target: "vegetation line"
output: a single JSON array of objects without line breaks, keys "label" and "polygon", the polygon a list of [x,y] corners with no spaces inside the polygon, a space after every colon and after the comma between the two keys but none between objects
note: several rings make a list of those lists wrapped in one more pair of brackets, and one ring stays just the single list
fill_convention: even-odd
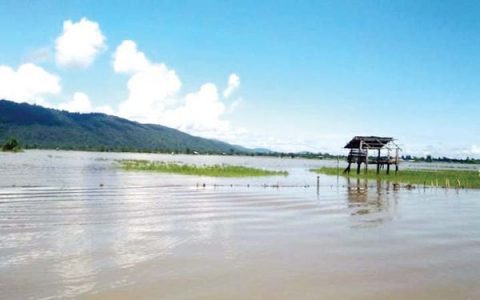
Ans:
[{"label": "vegetation line", "polygon": [[21,152],[22,150],[21,146],[20,145],[16,139],[11,139],[5,142],[5,144],[1,145],[0,146],[0,150],[4,152]]},{"label": "vegetation line", "polygon": [[354,172],[350,172],[350,174],[344,174],[343,169],[339,169],[332,167],[323,167],[316,169],[312,169],[313,172],[322,174],[367,179],[387,181],[395,183],[402,183],[415,185],[434,186],[448,188],[480,188],[480,172],[476,171],[460,170],[401,170],[396,174],[392,171],[389,176],[383,172],[376,174],[376,170],[370,170],[366,174],[363,170],[359,175]]},{"label": "vegetation line", "polygon": [[147,171],[187,175],[191,175],[215,177],[247,177],[270,176],[285,176],[289,173],[285,171],[278,171],[231,165],[203,165],[201,166],[168,162],[163,162],[143,160],[119,160],[120,165],[124,170]]}]

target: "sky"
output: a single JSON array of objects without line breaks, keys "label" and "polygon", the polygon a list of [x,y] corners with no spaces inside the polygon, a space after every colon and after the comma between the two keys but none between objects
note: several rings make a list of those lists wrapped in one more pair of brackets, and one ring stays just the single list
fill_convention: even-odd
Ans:
[{"label": "sky", "polygon": [[182,130],[192,134],[250,147],[259,147],[282,151],[304,151],[344,153],[343,145],[354,135],[394,136],[405,154],[480,158],[480,3],[476,1],[137,1],[17,1],[3,0],[0,5],[0,98],[77,112],[103,112],[141,122],[160,124]]}]

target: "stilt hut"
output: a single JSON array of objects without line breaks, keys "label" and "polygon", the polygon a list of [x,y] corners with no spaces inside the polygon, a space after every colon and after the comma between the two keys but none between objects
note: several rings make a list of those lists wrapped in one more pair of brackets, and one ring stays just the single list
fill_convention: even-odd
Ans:
[{"label": "stilt hut", "polygon": [[390,172],[390,167],[395,165],[395,172],[398,172],[399,168],[399,153],[402,149],[394,142],[394,138],[390,137],[366,136],[356,136],[349,142],[348,142],[344,148],[350,149],[347,159],[348,165],[344,172],[345,173],[350,173],[352,163],[353,164],[357,164],[357,174],[359,174],[361,169],[361,163],[365,164],[365,170],[367,173],[369,165],[376,165],[376,172],[379,173],[381,168],[387,167],[386,172],[388,175]]}]

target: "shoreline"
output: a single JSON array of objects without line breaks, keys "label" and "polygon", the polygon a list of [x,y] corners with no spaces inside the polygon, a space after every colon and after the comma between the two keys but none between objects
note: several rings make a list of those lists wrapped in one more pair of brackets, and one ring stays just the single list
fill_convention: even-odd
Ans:
[{"label": "shoreline", "polygon": [[358,174],[353,171],[348,174],[344,173],[342,168],[322,167],[321,168],[311,169],[313,173],[335,176],[340,176],[348,178],[353,178],[373,180],[379,180],[396,184],[404,184],[414,186],[450,188],[463,188],[480,189],[480,171],[474,170],[465,170],[443,169],[433,170],[420,169],[416,170],[412,169],[400,170],[396,175],[393,170],[389,176],[382,170],[378,175],[375,170],[368,170],[368,174],[363,170]]}]

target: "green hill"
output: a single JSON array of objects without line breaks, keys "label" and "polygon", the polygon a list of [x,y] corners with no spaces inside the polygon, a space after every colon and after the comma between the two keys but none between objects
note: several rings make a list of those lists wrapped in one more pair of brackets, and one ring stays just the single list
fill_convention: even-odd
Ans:
[{"label": "green hill", "polygon": [[201,153],[243,153],[251,151],[242,147],[228,144],[220,141],[196,137],[165,126],[149,124],[142,124],[117,117],[98,113],[79,114],[45,108],[40,106],[23,103],[17,103],[5,100],[0,100],[0,144],[11,138],[15,138],[26,148],[91,150],[112,151],[172,152],[191,153],[195,151]]}]

